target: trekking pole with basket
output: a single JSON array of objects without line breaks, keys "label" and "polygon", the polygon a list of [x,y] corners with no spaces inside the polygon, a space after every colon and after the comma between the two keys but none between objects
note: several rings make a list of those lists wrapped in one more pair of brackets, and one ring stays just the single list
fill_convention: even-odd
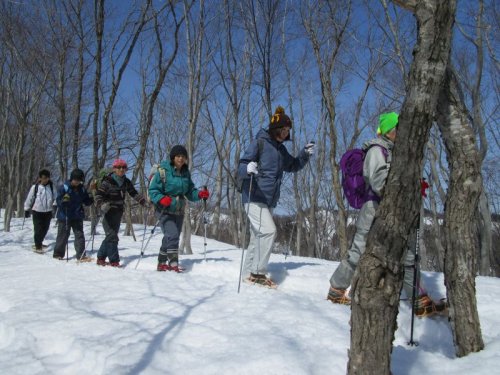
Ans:
[{"label": "trekking pole with basket", "polygon": [[243,264],[244,256],[244,250],[246,239],[246,237],[247,227],[249,223],[249,219],[248,217],[251,200],[252,188],[252,187],[254,175],[253,172],[250,176],[249,193],[247,207],[245,215],[246,215],[246,223],[243,229],[244,231],[243,233],[242,250],[240,265],[239,279],[238,286],[238,294],[240,291],[241,281]]}]

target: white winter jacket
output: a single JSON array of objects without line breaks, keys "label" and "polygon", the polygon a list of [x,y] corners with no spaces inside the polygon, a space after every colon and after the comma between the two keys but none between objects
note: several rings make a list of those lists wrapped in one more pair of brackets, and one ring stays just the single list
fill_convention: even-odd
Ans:
[{"label": "white winter jacket", "polygon": [[[37,184],[33,185],[30,190],[26,199],[24,203],[24,211],[32,210],[38,212],[47,212],[52,211],[54,201],[56,197],[56,192],[54,187],[49,182],[47,185]],[[36,197],[34,196],[35,190],[36,185],[38,186]]]}]

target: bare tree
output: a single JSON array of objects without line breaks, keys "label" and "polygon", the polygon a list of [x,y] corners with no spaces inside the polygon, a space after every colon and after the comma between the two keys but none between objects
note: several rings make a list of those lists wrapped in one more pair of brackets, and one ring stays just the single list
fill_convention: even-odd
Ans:
[{"label": "bare tree", "polygon": [[448,67],[442,89],[440,93],[437,108],[437,119],[446,147],[448,162],[450,169],[450,179],[445,207],[444,230],[445,262],[445,281],[450,309],[450,320],[454,337],[456,356],[460,357],[484,349],[476,303],[475,279],[476,273],[475,255],[476,241],[474,233],[475,215],[482,190],[482,183],[480,155],[476,146],[473,132],[468,122],[467,112],[457,79],[450,67]]},{"label": "bare tree", "polygon": [[414,51],[414,59],[410,70],[407,95],[399,118],[398,138],[394,148],[392,165],[388,176],[383,199],[379,207],[372,227],[368,235],[366,250],[360,260],[352,285],[353,292],[351,322],[351,347],[349,353],[348,374],[390,374],[390,356],[396,323],[403,272],[402,262],[410,231],[417,226],[421,203],[419,183],[423,168],[424,147],[431,127],[439,91],[450,53],[452,30],[455,12],[455,1],[397,1],[397,4],[413,12],[417,21],[418,38]]},{"label": "bare tree", "polygon": [[[328,137],[330,153],[329,157],[332,168],[331,174],[334,194],[339,208],[336,227],[341,254],[346,254],[348,243],[346,222],[347,224],[346,210],[342,198],[342,190],[339,172],[340,168],[336,161],[339,154],[338,145],[338,138],[336,122],[337,110],[336,98],[344,84],[344,69],[337,69],[339,61],[351,15],[351,2],[340,2],[320,1],[312,4],[302,12],[302,22],[310,40],[318,69],[321,87],[322,123],[325,127],[324,134]],[[313,250],[318,247],[317,238],[316,212],[317,200],[319,185],[318,183],[311,197],[311,212],[309,216],[309,249]],[[320,147],[326,150],[326,137],[320,137]]]}]

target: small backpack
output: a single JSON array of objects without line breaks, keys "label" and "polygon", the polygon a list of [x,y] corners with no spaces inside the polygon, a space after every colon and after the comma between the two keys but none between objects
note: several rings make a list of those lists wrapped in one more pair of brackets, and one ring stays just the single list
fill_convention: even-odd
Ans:
[{"label": "small backpack", "polygon": [[[242,191],[243,183],[244,179],[240,177],[239,173],[236,173],[236,177],[235,179],[236,183],[235,187],[237,191],[241,193]],[[253,160],[258,163],[260,159],[260,156],[262,152],[264,145],[264,139],[262,138],[260,138],[257,140],[258,144],[258,150],[256,160]]]},{"label": "small backpack", "polygon": [[163,188],[163,191],[165,191],[166,177],[166,172],[165,168],[161,167],[159,163],[156,163],[152,165],[148,179],[148,186],[146,190],[147,194],[147,198],[149,202],[152,202],[149,196],[149,186],[153,178],[158,171],[159,173]]},{"label": "small backpack", "polygon": [[380,147],[386,160],[388,156],[387,150],[382,145],[371,145],[366,151],[361,149],[352,149],[345,152],[340,161],[340,168],[342,172],[342,185],[345,197],[352,208],[359,209],[362,207],[364,203],[370,200],[378,200],[378,197],[372,191],[370,186],[366,184],[363,174],[363,167],[366,154],[370,148],[376,146]]},{"label": "small backpack", "polygon": [[[32,210],[36,200],[37,195],[39,188],[40,183],[36,181],[35,185],[34,192],[31,202],[30,206],[30,210]],[[54,197],[53,183],[50,179],[48,185],[50,186],[51,196],[52,194],[52,199],[54,198],[53,195]]]}]

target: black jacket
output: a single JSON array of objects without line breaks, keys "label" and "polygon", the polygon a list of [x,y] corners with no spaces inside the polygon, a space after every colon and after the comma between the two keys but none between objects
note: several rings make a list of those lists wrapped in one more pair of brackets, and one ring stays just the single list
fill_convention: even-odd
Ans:
[{"label": "black jacket", "polygon": [[140,203],[144,202],[143,196],[138,193],[129,179],[125,175],[123,184],[120,187],[113,177],[113,173],[108,174],[110,175],[105,176],[98,187],[95,196],[95,200],[98,207],[105,202],[109,202],[112,207],[122,207],[124,203],[125,193],[127,193],[135,200]]}]

